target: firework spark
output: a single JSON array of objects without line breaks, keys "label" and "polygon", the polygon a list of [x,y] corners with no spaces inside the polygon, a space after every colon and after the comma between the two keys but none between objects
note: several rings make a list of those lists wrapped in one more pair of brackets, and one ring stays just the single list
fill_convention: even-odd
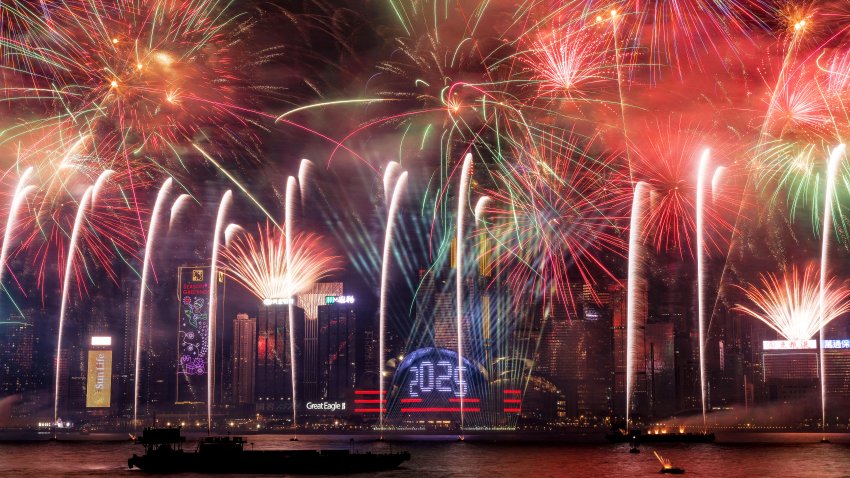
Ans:
[{"label": "firework spark", "polygon": [[[759,284],[750,284],[740,287],[749,301],[750,305],[736,304],[735,309],[764,323],[784,338],[793,341],[811,339],[821,329],[821,321],[819,304],[820,292],[819,274],[817,268],[810,265],[801,271],[795,266],[781,278],[773,274],[761,274]],[[845,282],[840,282],[835,278],[829,278],[825,283],[823,315],[823,326],[850,310],[850,290]]]},{"label": "firework spark", "polygon": [[337,269],[339,258],[333,254],[332,250],[324,245],[319,237],[311,234],[297,234],[291,241],[291,250],[289,266],[286,259],[287,237],[277,228],[266,223],[265,227],[258,226],[257,236],[237,232],[226,247],[221,250],[220,265],[227,275],[237,281],[260,300],[289,299],[308,288]]}]

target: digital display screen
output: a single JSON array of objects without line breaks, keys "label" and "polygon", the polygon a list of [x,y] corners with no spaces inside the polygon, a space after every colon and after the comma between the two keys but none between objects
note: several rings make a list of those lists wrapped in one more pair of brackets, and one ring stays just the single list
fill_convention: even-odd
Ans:
[{"label": "digital display screen", "polygon": [[105,408],[110,407],[111,399],[112,350],[89,350],[88,355],[87,382],[86,395],[86,408]]},{"label": "digital display screen", "polygon": [[210,287],[209,278],[210,268],[206,267],[197,268],[179,268],[180,284],[180,297],[178,325],[178,379],[177,402],[196,401],[205,401],[205,377],[207,373],[208,349],[208,324]]},{"label": "digital display screen", "polygon": [[822,342],[824,349],[850,349],[850,339],[827,339]]},{"label": "digital display screen", "polygon": [[796,350],[813,349],[817,348],[817,340],[797,340],[793,341],[785,340],[765,340],[763,343],[763,350]]},{"label": "digital display screen", "polygon": [[[466,396],[468,391],[466,377],[468,373],[464,370],[461,374],[461,368],[446,359],[435,362],[430,360],[422,360],[416,365],[410,367],[408,382],[408,397],[417,397],[434,393],[450,395],[456,397]],[[465,379],[460,379],[462,374]]]},{"label": "digital display screen", "polygon": [[[488,385],[482,368],[466,357],[459,363],[457,352],[453,350],[430,347],[415,350],[404,357],[393,374],[391,393],[387,398],[389,420],[404,419],[438,414],[442,416],[446,414],[459,414],[462,408],[464,413],[476,413],[480,411],[487,398]],[[377,397],[364,397],[359,400],[355,398],[355,407],[372,406],[377,407]]]}]

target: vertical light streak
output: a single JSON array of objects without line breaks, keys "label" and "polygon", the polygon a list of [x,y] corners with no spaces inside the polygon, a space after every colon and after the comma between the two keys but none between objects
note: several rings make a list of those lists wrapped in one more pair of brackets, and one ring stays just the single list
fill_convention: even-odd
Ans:
[{"label": "vertical light streak", "polygon": [[716,202],[722,191],[721,181],[724,181],[724,176],[726,172],[726,167],[722,166],[718,166],[715,170],[711,180],[712,202]]},{"label": "vertical light streak", "polygon": [[458,370],[459,391],[460,425],[461,437],[464,427],[463,350],[462,341],[463,337],[462,326],[464,312],[463,289],[463,261],[464,219],[468,198],[469,177],[472,164],[472,154],[467,154],[462,165],[457,209],[456,242],[456,295]]},{"label": "vertical light streak", "polygon": [[207,370],[207,411],[208,433],[211,431],[211,421],[214,373],[213,370],[215,359],[215,333],[217,302],[217,285],[218,281],[217,277],[218,273],[217,268],[220,245],[220,240],[225,226],[224,224],[227,212],[232,201],[232,194],[231,190],[227,190],[223,195],[218,210],[217,217],[214,231],[211,262],[209,306],[207,334],[208,345]]},{"label": "vertical light streak", "polygon": [[68,296],[73,273],[73,264],[82,225],[85,219],[85,214],[91,202],[94,186],[89,186],[86,190],[82,198],[79,203],[69,244],[64,272],[60,310],[59,324],[57,338],[54,395],[54,417],[53,422],[55,427],[58,420],[58,411],[60,380],[61,361],[62,341],[68,300]]},{"label": "vertical light streak", "polygon": [[93,188],[90,207],[94,207],[99,195],[107,180],[114,174],[114,170],[106,170],[99,176],[94,185]]},{"label": "vertical light streak", "polygon": [[476,223],[481,221],[484,213],[484,209],[491,200],[491,198],[487,196],[481,196],[476,203],[474,211],[474,215]]},{"label": "vertical light streak", "polygon": [[137,317],[137,324],[135,350],[134,387],[133,422],[135,428],[138,423],[138,404],[140,380],[140,363],[142,344],[142,336],[144,316],[144,308],[148,275],[151,267],[151,255],[153,251],[155,235],[159,221],[159,216],[163,207],[173,179],[167,178],[163,183],[157,195],[151,217],[149,227],[143,260]]},{"label": "vertical light streak", "polygon": [[710,158],[710,149],[705,149],[701,155],[698,170],[696,197],[696,242],[698,317],[698,334],[699,346],[698,350],[699,358],[702,418],[704,429],[708,420],[706,414],[707,401],[705,351],[705,322],[704,311],[705,307],[704,246],[704,220],[705,192],[707,168]]},{"label": "vertical light streak", "polygon": [[845,145],[841,144],[832,149],[830,156],[827,169],[826,188],[822,234],[822,244],[820,270],[820,278],[818,308],[819,316],[819,359],[822,414],[822,432],[826,432],[826,401],[825,356],[823,345],[824,341],[824,328],[827,323],[824,319],[825,311],[824,305],[828,267],[828,255],[829,239],[831,232],[832,213],[831,213],[835,179],[838,164],[844,153]]},{"label": "vertical light streak", "polygon": [[170,210],[169,229],[171,229],[174,225],[174,223],[179,214],[185,206],[186,202],[191,199],[191,195],[183,193],[174,202]]},{"label": "vertical light streak", "polygon": [[312,173],[314,166],[313,162],[307,159],[302,159],[299,166],[298,175],[298,181],[300,192],[300,202],[301,210],[304,211],[306,207],[306,203],[308,199],[309,191],[308,185],[310,176],[314,173]]},{"label": "vertical light streak", "polygon": [[33,167],[28,167],[20,177],[11,203],[4,233],[2,248],[0,248],[0,287],[2,287],[3,277],[6,267],[6,263],[9,251],[11,245],[12,233],[16,223],[19,208],[28,193],[34,189],[34,186],[26,185],[33,171]]},{"label": "vertical light streak", "polygon": [[[379,429],[383,431],[384,412],[386,404],[384,396],[384,365],[385,333],[388,291],[389,268],[395,219],[398,212],[400,202],[407,179],[407,171],[399,175],[391,192],[387,190],[391,198],[387,215],[382,258],[379,313],[379,349],[378,353],[379,369]],[[385,173],[385,185],[387,176],[393,174],[393,168],[388,167]]]},{"label": "vertical light streak", "polygon": [[[294,177],[289,176],[286,183],[285,210],[285,261],[287,272],[291,271],[291,263],[292,245],[294,226],[295,203],[298,201],[299,189],[297,181]],[[293,426],[294,432],[297,436],[297,390],[295,342],[294,323],[294,310],[295,306],[294,301],[290,301],[288,308],[288,320],[290,352],[290,365],[293,413]]]},{"label": "vertical light streak", "polygon": [[385,197],[385,207],[390,208],[391,197],[393,190],[394,184],[397,180],[400,168],[398,163],[394,161],[390,161],[385,170],[383,178],[383,182]]},{"label": "vertical light streak", "polygon": [[634,337],[638,297],[637,279],[642,257],[642,241],[640,227],[645,202],[643,197],[648,187],[647,183],[640,181],[635,186],[630,219],[627,284],[626,353],[626,432],[630,430],[630,423],[631,400],[634,384]]}]

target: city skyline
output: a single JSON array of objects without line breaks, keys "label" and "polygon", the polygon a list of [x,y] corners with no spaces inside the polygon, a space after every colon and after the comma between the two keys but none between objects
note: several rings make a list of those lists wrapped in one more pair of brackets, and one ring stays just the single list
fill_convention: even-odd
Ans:
[{"label": "city skyline", "polygon": [[155,419],[209,430],[356,429],[372,430],[509,430],[618,429],[681,426],[703,431],[718,427],[847,430],[850,381],[850,162],[847,153],[850,53],[842,2],[636,2],[616,0],[569,2],[302,1],[229,4],[213,0],[130,2],[110,6],[70,0],[23,8],[0,5],[0,98],[7,109],[0,122],[0,225],[4,229],[0,251],[0,427],[137,429]]}]

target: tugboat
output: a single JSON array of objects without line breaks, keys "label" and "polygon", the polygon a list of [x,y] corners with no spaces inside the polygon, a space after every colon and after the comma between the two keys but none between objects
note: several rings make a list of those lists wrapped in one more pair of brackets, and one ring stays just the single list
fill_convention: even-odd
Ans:
[{"label": "tugboat", "polygon": [[245,437],[209,436],[199,441],[195,451],[183,451],[184,438],[179,428],[146,428],[136,442],[144,446],[145,452],[141,457],[135,454],[128,460],[128,468],[136,467],[146,472],[165,473],[193,472],[198,473],[285,474],[333,474],[366,473],[395,469],[410,458],[410,452],[382,453],[353,453],[348,450],[244,450]]},{"label": "tugboat", "polygon": [[685,470],[681,468],[675,467],[672,464],[670,460],[659,455],[657,452],[653,451],[654,454],[659,461],[662,465],[662,469],[658,472],[661,474],[684,474]]}]

